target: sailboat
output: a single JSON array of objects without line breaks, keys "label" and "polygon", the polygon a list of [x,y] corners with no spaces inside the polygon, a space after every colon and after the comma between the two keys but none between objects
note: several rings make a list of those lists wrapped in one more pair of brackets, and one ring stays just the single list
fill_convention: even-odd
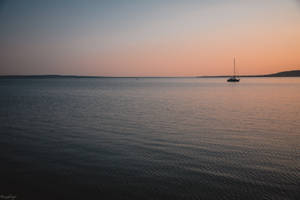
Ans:
[{"label": "sailboat", "polygon": [[228,79],[227,78],[227,82],[239,82],[240,80],[238,77],[237,79],[235,67],[236,63],[235,60],[235,56],[234,59],[233,63],[234,69],[233,68],[234,71],[233,76]]}]

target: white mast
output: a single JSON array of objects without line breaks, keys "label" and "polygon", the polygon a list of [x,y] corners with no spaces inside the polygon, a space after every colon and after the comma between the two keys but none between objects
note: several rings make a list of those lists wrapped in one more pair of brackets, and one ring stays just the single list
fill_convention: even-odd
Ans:
[{"label": "white mast", "polygon": [[234,62],[233,60],[234,68],[234,78],[236,76],[235,73],[236,75],[235,68],[235,56],[234,58]]}]

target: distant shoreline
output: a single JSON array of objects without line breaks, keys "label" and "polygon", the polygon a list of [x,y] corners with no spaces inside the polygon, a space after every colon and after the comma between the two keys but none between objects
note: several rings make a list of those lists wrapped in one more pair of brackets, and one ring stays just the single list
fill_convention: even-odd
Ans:
[{"label": "distant shoreline", "polygon": [[[293,70],[291,71],[285,71],[272,74],[258,75],[241,75],[238,77],[255,77],[253,78],[257,77],[259,78],[260,77],[300,77],[300,70]],[[226,76],[222,75],[220,76],[197,76],[197,78],[225,78],[230,76]]]},{"label": "distant shoreline", "polygon": [[[176,76],[172,77],[166,76],[167,77],[153,76],[127,76],[129,77],[123,76],[119,76],[121,77],[115,76],[90,76],[70,75],[0,75],[0,79],[47,79],[52,78],[50,79],[69,78],[81,79],[84,78],[133,78],[137,79],[142,78],[226,78],[232,76],[230,75],[209,76]],[[300,70],[294,70],[290,71],[285,71],[272,74],[258,75],[240,75],[239,77],[251,78],[270,77],[300,77]]]},{"label": "distant shoreline", "polygon": [[132,78],[136,79],[143,78],[196,78],[196,76],[178,76],[174,77],[168,76],[163,77],[161,76],[89,76],[71,75],[0,75],[0,79],[60,79],[64,78],[77,79],[97,79],[101,78],[105,79],[116,78]]}]

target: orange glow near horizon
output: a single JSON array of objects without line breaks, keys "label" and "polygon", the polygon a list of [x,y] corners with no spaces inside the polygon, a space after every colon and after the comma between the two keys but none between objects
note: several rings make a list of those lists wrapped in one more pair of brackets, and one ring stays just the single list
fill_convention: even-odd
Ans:
[{"label": "orange glow near horizon", "polygon": [[115,68],[121,74],[128,76],[132,75],[139,76],[181,76],[210,75],[226,75],[232,73],[232,60],[234,55],[237,59],[237,63],[239,74],[264,74],[275,73],[280,71],[300,69],[300,30],[296,33],[281,33],[270,35],[264,35],[252,36],[256,33],[251,33],[247,36],[238,40],[234,41],[227,38],[220,38],[214,41],[213,40],[201,41],[199,39],[190,37],[185,40],[183,39],[176,41],[162,42],[155,44],[146,44],[127,46],[116,51],[112,52],[105,52],[101,55],[87,56],[86,60],[95,62],[90,65],[95,67],[103,65],[108,67],[107,75],[114,75],[108,72]]}]

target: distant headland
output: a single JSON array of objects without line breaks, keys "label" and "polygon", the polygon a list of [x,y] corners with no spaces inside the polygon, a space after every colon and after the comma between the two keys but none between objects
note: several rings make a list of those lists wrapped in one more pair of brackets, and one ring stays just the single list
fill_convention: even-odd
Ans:
[{"label": "distant headland", "polygon": [[[300,70],[294,70],[290,71],[285,71],[272,74],[258,75],[241,75],[238,77],[300,77]],[[226,75],[223,75],[219,76],[197,76],[197,78],[225,78],[230,76],[231,75],[225,76]]]},{"label": "distant headland", "polygon": [[265,75],[263,76],[268,77],[299,77],[300,75],[300,70],[293,70],[291,71],[285,71],[273,74]]},{"label": "distant headland", "polygon": [[[153,76],[149,77],[135,76],[129,77],[131,76],[126,77],[108,76],[89,76],[71,75],[0,75],[0,79],[47,79],[52,78],[50,79],[69,78],[189,78],[189,76],[183,77],[157,77]],[[258,75],[241,75],[238,77],[300,77],[300,70],[294,70],[290,71],[285,71],[272,74]],[[223,78],[230,77],[230,75],[222,75],[218,76],[196,76],[196,78]]]}]

